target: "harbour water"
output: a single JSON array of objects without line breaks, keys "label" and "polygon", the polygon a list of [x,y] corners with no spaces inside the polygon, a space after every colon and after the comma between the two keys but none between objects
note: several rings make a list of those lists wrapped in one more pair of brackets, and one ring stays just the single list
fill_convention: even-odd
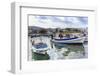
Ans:
[{"label": "harbour water", "polygon": [[54,60],[67,59],[75,59],[88,58],[88,42],[81,43],[77,43],[63,44],[54,43],[51,41],[51,37],[45,36],[41,36],[43,37],[36,37],[30,38],[29,36],[29,48],[28,53],[29,51],[28,55],[28,59],[32,61],[40,59],[38,60],[42,60],[41,58],[44,56],[42,55],[37,54],[37,57],[36,55],[33,51],[35,50],[32,50],[32,46],[31,41],[33,40],[37,43],[41,41],[44,43],[46,43],[49,48],[49,50],[47,50],[47,54],[45,55],[43,60]]}]

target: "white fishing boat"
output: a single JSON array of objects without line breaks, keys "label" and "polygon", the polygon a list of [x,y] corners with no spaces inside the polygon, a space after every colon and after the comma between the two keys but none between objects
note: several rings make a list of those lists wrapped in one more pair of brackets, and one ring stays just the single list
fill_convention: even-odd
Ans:
[{"label": "white fishing boat", "polygon": [[48,48],[47,44],[43,43],[39,43],[32,46],[32,51],[36,53],[42,54],[46,54],[46,51],[49,50],[49,46]]},{"label": "white fishing boat", "polygon": [[55,43],[84,43],[85,37],[78,37],[68,38],[65,37],[61,38],[54,38],[52,41]]}]

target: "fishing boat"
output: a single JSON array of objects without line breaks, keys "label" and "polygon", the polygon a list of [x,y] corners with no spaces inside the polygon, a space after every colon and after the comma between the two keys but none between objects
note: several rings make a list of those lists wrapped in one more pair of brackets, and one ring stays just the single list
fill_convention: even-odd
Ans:
[{"label": "fishing boat", "polygon": [[54,37],[56,38],[53,38],[52,42],[57,43],[84,43],[85,37],[78,37],[66,38],[67,37],[60,38]]},{"label": "fishing boat", "polygon": [[88,40],[88,36],[86,36],[85,39],[86,43]]},{"label": "fishing boat", "polygon": [[50,49],[49,48],[47,44],[45,43],[41,43],[43,42],[35,44],[32,46],[33,52],[40,54],[46,54],[46,51]]}]

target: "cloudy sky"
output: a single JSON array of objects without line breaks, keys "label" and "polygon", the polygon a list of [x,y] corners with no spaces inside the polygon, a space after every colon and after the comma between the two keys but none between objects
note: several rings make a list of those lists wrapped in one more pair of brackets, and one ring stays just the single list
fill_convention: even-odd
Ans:
[{"label": "cloudy sky", "polygon": [[74,16],[38,16],[30,15],[29,18],[29,26],[35,26],[47,28],[68,28],[66,27],[71,28],[81,28],[82,27],[83,28],[88,26],[88,17],[84,17]]}]

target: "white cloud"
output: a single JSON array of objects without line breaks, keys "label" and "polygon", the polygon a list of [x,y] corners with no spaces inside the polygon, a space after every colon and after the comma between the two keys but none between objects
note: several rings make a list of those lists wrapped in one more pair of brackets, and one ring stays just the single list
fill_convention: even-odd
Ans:
[{"label": "white cloud", "polygon": [[[54,18],[53,21],[51,17],[47,17],[47,19],[36,18],[35,16],[30,16],[29,19],[29,26],[36,26],[46,28],[68,28],[66,27],[71,28],[81,28],[82,27],[83,28],[87,26],[85,25],[83,25],[79,18],[75,17],[65,17],[67,18],[63,17],[55,17],[59,19],[58,21],[54,21]],[[66,23],[69,22],[71,23]],[[65,23],[64,21],[65,19]]]}]

